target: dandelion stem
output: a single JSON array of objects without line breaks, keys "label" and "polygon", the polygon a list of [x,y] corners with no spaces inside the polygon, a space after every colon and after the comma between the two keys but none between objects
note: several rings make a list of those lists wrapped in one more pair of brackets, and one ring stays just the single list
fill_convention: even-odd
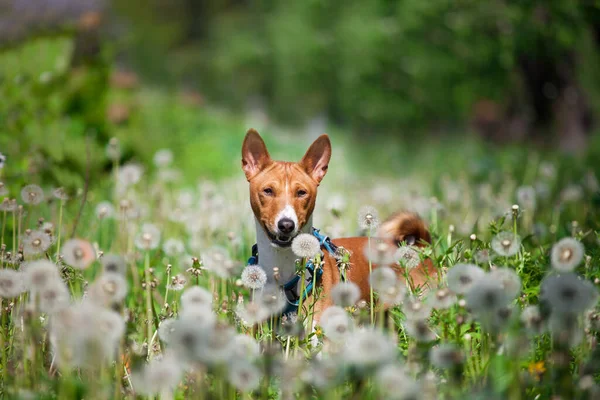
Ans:
[{"label": "dandelion stem", "polygon": [[57,237],[56,258],[56,262],[60,261],[59,260],[60,249],[61,235],[62,220],[63,212],[63,201],[61,198],[60,202],[59,211],[59,217],[57,233]]},{"label": "dandelion stem", "polygon": [[146,251],[145,258],[144,273],[145,271],[145,280],[146,302],[147,335],[148,351],[148,359],[150,359],[151,351],[150,347],[152,338],[152,326],[153,314],[152,303],[150,271],[150,256],[149,251]]},{"label": "dandelion stem", "polygon": [[[371,285],[369,285],[369,289],[370,309],[370,320],[372,326],[374,323],[374,294],[373,289]],[[370,255],[371,253],[371,228],[369,228],[368,231],[368,251]],[[372,262],[370,258],[369,259],[368,263],[369,267],[369,276],[371,276],[372,270]]]}]

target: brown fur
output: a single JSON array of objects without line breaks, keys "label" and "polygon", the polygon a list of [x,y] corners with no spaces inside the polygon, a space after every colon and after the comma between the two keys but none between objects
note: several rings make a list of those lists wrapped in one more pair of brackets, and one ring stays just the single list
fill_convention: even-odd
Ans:
[{"label": "brown fur", "polygon": [[[250,201],[254,214],[265,230],[275,232],[275,219],[280,210],[287,204],[292,205],[298,218],[298,225],[303,226],[314,210],[319,183],[326,174],[331,153],[331,145],[327,135],[320,136],[310,147],[301,161],[297,163],[272,160],[261,137],[256,131],[251,129],[247,134],[242,147],[242,166],[250,185]],[[405,212],[397,212],[382,223],[378,231],[379,240],[386,240],[391,244],[396,245],[409,240],[417,246],[424,246],[431,241],[430,234],[421,218],[417,214]],[[335,238],[333,243],[351,252],[350,267],[347,273],[347,278],[359,286],[361,293],[361,299],[369,300],[369,264],[364,251],[369,239],[365,237]],[[323,289],[322,294],[315,306],[316,320],[321,312],[332,304],[330,296],[331,289],[341,280],[336,261],[332,255],[326,253],[321,284]],[[427,285],[430,278],[437,274],[432,262],[428,261],[412,269],[409,274],[413,286]],[[398,277],[403,278],[405,274],[401,267],[397,267]],[[268,187],[271,193],[264,193]],[[299,195],[299,191],[303,191],[304,195]]]}]

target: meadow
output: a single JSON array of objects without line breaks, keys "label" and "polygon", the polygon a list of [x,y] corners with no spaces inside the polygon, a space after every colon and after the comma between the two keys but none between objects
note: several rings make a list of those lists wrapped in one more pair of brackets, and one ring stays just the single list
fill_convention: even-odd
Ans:
[{"label": "meadow", "polygon": [[[4,398],[154,398],[171,399],[346,398],[421,399],[486,398],[592,399],[600,397],[600,366],[598,296],[600,251],[598,229],[599,185],[592,156],[576,158],[526,146],[494,147],[468,135],[407,140],[369,135],[351,136],[337,127],[282,128],[260,114],[234,115],[199,104],[188,94],[135,85],[125,88],[115,82],[107,94],[107,104],[127,108],[127,122],[111,121],[108,137],[91,141],[70,119],[36,115],[34,103],[24,136],[4,137],[0,173],[1,247],[0,296],[2,300],[0,367]],[[350,283],[337,288],[336,305],[325,312],[315,329],[309,329],[314,299],[321,295],[318,287],[296,315],[280,315],[287,302],[277,286],[266,284],[261,268],[246,266],[256,236],[239,154],[244,133],[248,127],[258,128],[276,159],[299,159],[320,128],[330,130],[334,150],[329,172],[320,187],[314,219],[316,227],[331,237],[370,235],[374,243],[372,284],[377,303],[359,302]],[[398,209],[416,211],[427,221],[433,242],[421,248],[402,245],[399,249],[377,244],[377,223]],[[29,68],[56,68],[54,79],[15,82],[26,95],[50,84],[48,97],[26,99],[60,105],[60,63],[53,60],[47,66],[30,64]],[[396,278],[393,269],[399,265],[409,268],[428,258],[439,272],[424,290]],[[310,260],[319,266],[320,252],[299,255],[299,270]],[[81,164],[63,164],[70,155],[80,155]],[[43,148],[43,163],[36,155]]]}]

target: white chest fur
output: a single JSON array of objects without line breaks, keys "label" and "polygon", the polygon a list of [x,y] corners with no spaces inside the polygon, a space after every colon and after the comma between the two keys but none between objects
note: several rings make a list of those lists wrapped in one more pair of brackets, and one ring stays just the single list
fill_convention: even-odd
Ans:
[{"label": "white chest fur", "polygon": [[[293,252],[291,247],[280,247],[276,246],[272,243],[259,222],[255,218],[258,251],[259,257],[259,264],[266,272],[269,283],[275,283],[273,268],[278,267],[280,276],[279,285],[289,281],[295,272],[295,260],[299,258]],[[310,233],[312,228],[312,215],[300,231],[300,233]]]}]

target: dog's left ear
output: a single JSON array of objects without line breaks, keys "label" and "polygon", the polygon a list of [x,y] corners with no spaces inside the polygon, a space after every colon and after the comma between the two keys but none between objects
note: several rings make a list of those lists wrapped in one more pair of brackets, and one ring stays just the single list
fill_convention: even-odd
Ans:
[{"label": "dog's left ear", "polygon": [[320,183],[327,171],[331,155],[331,143],[328,135],[324,134],[314,141],[300,162],[300,164],[311,177],[318,183]]}]

